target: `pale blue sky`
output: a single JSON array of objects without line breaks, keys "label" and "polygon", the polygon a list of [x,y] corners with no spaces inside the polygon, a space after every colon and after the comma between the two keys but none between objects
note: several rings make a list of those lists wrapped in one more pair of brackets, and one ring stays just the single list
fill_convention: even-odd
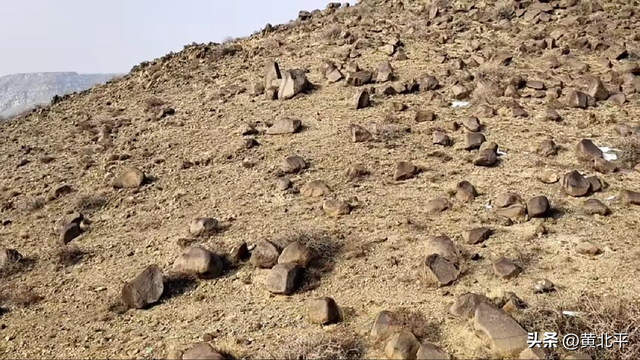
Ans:
[{"label": "pale blue sky", "polygon": [[185,44],[215,42],[220,42],[227,36],[246,36],[261,28],[267,23],[275,24],[284,23],[296,18],[299,10],[324,9],[330,1],[326,0],[0,0],[1,19],[0,24],[0,76],[16,73],[30,72],[73,71],[81,73],[126,73],[136,64],[162,56],[171,51],[180,51]]}]

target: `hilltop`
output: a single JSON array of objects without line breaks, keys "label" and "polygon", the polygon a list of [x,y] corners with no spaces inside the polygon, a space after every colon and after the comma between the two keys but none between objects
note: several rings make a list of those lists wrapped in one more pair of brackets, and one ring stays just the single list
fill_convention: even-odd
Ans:
[{"label": "hilltop", "polygon": [[73,72],[48,72],[46,73],[29,73],[8,75],[0,77],[0,118],[8,118],[30,109],[36,106],[48,104],[56,95],[60,96],[75,92],[86,90],[94,85],[107,82],[118,75],[112,74],[80,74]]},{"label": "hilltop", "polygon": [[[636,358],[640,352],[639,256],[640,208],[640,42],[636,1],[434,1],[364,0],[352,7],[331,4],[323,10],[303,11],[290,24],[267,25],[251,36],[219,44],[190,44],[179,52],[135,66],[128,75],[81,92],[56,98],[51,104],[0,124],[0,221],[0,249],[2,271],[0,299],[0,350],[3,358],[177,358],[186,357],[216,359],[217,353],[236,358],[443,358],[443,352],[457,358],[520,358],[529,332],[559,332],[559,343],[550,358]],[[580,355],[562,348],[563,334],[628,333],[625,348],[579,348]],[[544,358],[539,347],[521,356]]]}]

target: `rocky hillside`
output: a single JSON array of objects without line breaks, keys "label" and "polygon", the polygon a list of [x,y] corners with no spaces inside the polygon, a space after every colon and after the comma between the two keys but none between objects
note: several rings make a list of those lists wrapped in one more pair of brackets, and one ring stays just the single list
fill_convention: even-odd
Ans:
[{"label": "rocky hillside", "polygon": [[71,93],[86,90],[97,84],[105,83],[116,76],[115,74],[78,74],[74,72],[50,72],[48,73],[30,73],[9,75],[0,77],[0,118],[9,118],[38,105],[48,104],[52,99],[56,95],[60,96]]},{"label": "rocky hillside", "polygon": [[[188,45],[181,51],[137,66],[121,79],[61,98],[50,105],[0,125],[1,246],[0,353],[2,358],[106,358],[443,359],[549,358],[556,359],[634,359],[640,355],[640,283],[640,222],[640,110],[639,18],[637,1],[554,0],[550,1],[455,1],[365,0],[352,7],[330,4],[326,9],[300,12],[299,18],[285,25],[268,25],[250,37],[223,44]],[[536,337],[551,347],[526,347]],[[558,333],[557,347],[544,333]]]}]

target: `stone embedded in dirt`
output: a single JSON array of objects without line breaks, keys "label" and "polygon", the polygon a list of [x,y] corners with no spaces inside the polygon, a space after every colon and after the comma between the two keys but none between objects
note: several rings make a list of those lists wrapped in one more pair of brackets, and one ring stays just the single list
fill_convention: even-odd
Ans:
[{"label": "stone embedded in dirt", "polygon": [[384,311],[379,312],[375,319],[371,329],[369,337],[374,342],[378,343],[386,340],[392,335],[402,330],[402,323],[398,319],[395,314],[386,310],[382,310]]},{"label": "stone embedded in dirt", "polygon": [[273,80],[281,79],[282,78],[278,63],[276,62],[270,61],[272,62],[267,63],[264,69],[264,89],[268,88],[272,86]]},{"label": "stone embedded in dirt", "polygon": [[81,227],[80,227],[79,223],[73,222],[72,222],[68,224],[61,230],[60,235],[60,243],[64,245],[65,245],[70,242],[74,239],[81,235],[82,231]]},{"label": "stone embedded in dirt", "polygon": [[434,344],[426,342],[422,344],[418,350],[416,356],[416,360],[450,360],[451,356],[443,350]]},{"label": "stone embedded in dirt", "polygon": [[474,319],[476,310],[479,304],[484,303],[492,303],[486,296],[473,293],[467,293],[460,296],[454,303],[449,310],[451,314],[463,320]]},{"label": "stone embedded in dirt", "polygon": [[276,264],[269,272],[265,284],[268,291],[274,294],[279,294],[290,295],[296,290],[302,280],[303,270],[296,264],[290,263]]},{"label": "stone embedded in dirt", "polygon": [[434,121],[435,119],[435,115],[433,111],[427,110],[420,110],[416,112],[414,119],[417,123]]},{"label": "stone embedded in dirt", "polygon": [[277,263],[293,263],[298,265],[302,268],[306,268],[311,260],[311,253],[307,247],[303,244],[297,241],[295,241],[286,246],[278,258]]},{"label": "stone embedded in dirt", "polygon": [[370,104],[370,97],[368,89],[364,88],[359,88],[354,95],[351,100],[351,107],[355,109],[361,109],[369,106]]},{"label": "stone embedded in dirt", "polygon": [[244,260],[249,259],[251,255],[248,249],[247,243],[243,241],[233,246],[227,255],[227,259],[230,261],[231,265],[237,265],[244,261]]},{"label": "stone embedded in dirt", "polygon": [[481,125],[478,118],[474,116],[466,118],[462,121],[462,125],[468,130],[471,132],[478,132],[480,131],[482,126]]},{"label": "stone embedded in dirt", "polygon": [[251,251],[250,263],[256,267],[261,268],[270,268],[277,264],[280,255],[280,251],[276,245],[271,242],[267,240],[261,240],[256,244],[255,248]]},{"label": "stone embedded in dirt", "polygon": [[605,174],[609,174],[614,172],[618,170],[618,166],[614,163],[599,157],[598,158],[594,158],[594,169],[599,172]]},{"label": "stone embedded in dirt", "polygon": [[519,353],[518,359],[523,360],[546,360],[547,356],[544,349],[542,348],[535,347],[531,348],[528,347],[523,350]]},{"label": "stone embedded in dirt", "polygon": [[535,294],[536,293],[543,293],[550,292],[554,290],[554,285],[550,280],[546,279],[540,279],[535,282],[533,286]]},{"label": "stone embedded in dirt", "polygon": [[527,307],[527,304],[514,293],[512,292],[504,292],[503,297],[500,302],[500,303],[504,302],[505,303],[501,306],[504,311],[510,314],[518,313],[516,312]]},{"label": "stone embedded in dirt", "polygon": [[439,82],[435,76],[433,76],[429,75],[424,77],[419,80],[419,87],[420,91],[433,91],[439,88]]},{"label": "stone embedded in dirt", "polygon": [[348,215],[351,210],[350,204],[343,200],[332,199],[328,199],[323,201],[322,206],[324,213],[331,217],[338,217],[344,215]]},{"label": "stone embedded in dirt", "polygon": [[299,131],[302,125],[302,121],[298,119],[288,118],[285,117],[278,120],[271,126],[266,130],[266,134],[275,135],[295,133]]},{"label": "stone embedded in dirt", "polygon": [[421,345],[420,343],[413,333],[409,331],[403,331],[392,335],[384,349],[384,353],[387,359],[396,359],[403,360],[416,359],[416,355]]},{"label": "stone embedded in dirt", "polygon": [[580,108],[584,109],[587,108],[588,104],[588,95],[580,91],[572,91],[569,96],[568,99],[568,103],[569,107],[576,108]]},{"label": "stone embedded in dirt", "polygon": [[520,95],[517,88],[514,85],[510,84],[505,88],[504,95],[506,97],[518,98]]},{"label": "stone embedded in dirt", "polygon": [[568,173],[563,176],[561,183],[565,193],[573,197],[578,197],[586,195],[589,191],[591,187],[591,183],[582,176],[578,171],[574,170],[574,171]]},{"label": "stone embedded in dirt", "polygon": [[283,191],[287,190],[293,186],[292,181],[288,178],[284,177],[280,177],[276,182],[276,189]]},{"label": "stone embedded in dirt", "polygon": [[284,159],[280,166],[280,170],[285,173],[297,173],[304,169],[305,169],[309,166],[302,157],[295,155],[288,157]]},{"label": "stone embedded in dirt", "polygon": [[515,277],[521,273],[522,269],[511,260],[505,257],[501,257],[492,263],[493,269],[495,274],[500,277],[504,279],[510,279]]},{"label": "stone embedded in dirt", "polygon": [[465,135],[465,149],[468,150],[476,149],[480,147],[486,140],[486,139],[483,133],[477,132],[470,132]]},{"label": "stone embedded in dirt", "polygon": [[346,171],[346,176],[349,180],[353,180],[367,175],[369,173],[363,165],[352,165],[354,166],[349,166]]},{"label": "stone embedded in dirt", "polygon": [[439,286],[445,286],[450,284],[457,279],[461,272],[457,265],[438,254],[429,254],[424,263],[423,274],[426,281]]},{"label": "stone embedded in dirt", "polygon": [[394,54],[396,49],[394,45],[390,44],[386,44],[382,46],[381,46],[377,49],[380,49],[378,50],[389,56],[393,55]]},{"label": "stone embedded in dirt", "polygon": [[332,69],[327,70],[326,75],[325,75],[329,83],[335,83],[339,81],[344,77],[340,70],[335,67],[331,68]]},{"label": "stone embedded in dirt", "polygon": [[278,95],[278,87],[271,86],[271,87],[265,89],[264,94],[265,98],[268,100],[276,100]]},{"label": "stone embedded in dirt", "polygon": [[599,246],[593,243],[588,241],[586,241],[579,243],[576,247],[576,251],[581,254],[590,255],[597,255],[601,253],[601,250]]},{"label": "stone embedded in dirt", "polygon": [[504,95],[504,89],[498,84],[492,81],[486,79],[478,80],[475,91],[480,94],[486,95],[494,97],[500,97]]},{"label": "stone embedded in dirt", "polygon": [[540,181],[546,184],[551,184],[555,183],[559,181],[559,177],[557,173],[553,170],[549,169],[545,169],[540,173],[538,177]]},{"label": "stone embedded in dirt", "polygon": [[460,182],[456,186],[456,191],[455,195],[458,200],[465,203],[469,203],[473,201],[478,194],[474,186],[469,182],[465,180]]},{"label": "stone embedded in dirt", "polygon": [[527,347],[528,333],[505,311],[486,302],[480,302],[475,310],[474,323],[474,327],[477,333],[483,338],[490,342],[492,348],[497,351],[503,354],[514,354],[518,353]]},{"label": "stone embedded in dirt", "polygon": [[616,105],[621,106],[626,102],[626,97],[625,93],[621,92],[619,93],[613,94],[609,96],[608,101]]},{"label": "stone embedded in dirt", "polygon": [[470,93],[468,89],[462,85],[460,84],[456,84],[458,85],[454,85],[451,89],[451,92],[453,96],[456,100],[462,100],[468,97]]},{"label": "stone embedded in dirt", "polygon": [[437,213],[442,212],[450,208],[451,205],[448,199],[443,197],[436,197],[438,198],[429,199],[425,205],[424,210],[428,213]]},{"label": "stone embedded in dirt", "polygon": [[322,181],[318,180],[314,180],[307,183],[302,186],[301,192],[304,197],[319,197],[329,194],[330,190]]},{"label": "stone embedded in dirt", "polygon": [[601,191],[604,185],[601,179],[594,175],[595,176],[586,177],[585,179],[589,182],[591,187],[590,190],[595,193]]},{"label": "stone embedded in dirt", "polygon": [[195,345],[187,351],[182,355],[182,360],[190,360],[194,359],[201,360],[224,360],[225,358],[223,355],[216,351],[210,343],[206,342],[202,342]]},{"label": "stone embedded in dirt", "polygon": [[490,167],[497,163],[497,150],[498,148],[496,142],[483,142],[476,156],[473,160],[473,164],[477,166]]},{"label": "stone embedded in dirt", "polygon": [[419,171],[418,167],[409,162],[403,161],[397,162],[396,169],[394,175],[394,180],[399,181],[406,180],[411,178],[415,176]]},{"label": "stone embedded in dirt", "polygon": [[640,192],[633,191],[629,190],[622,190],[620,193],[620,198],[623,203],[626,204],[640,205]]},{"label": "stone embedded in dirt", "polygon": [[386,62],[379,65],[378,65],[376,78],[375,82],[381,83],[393,80],[393,76],[394,70],[390,63]]},{"label": "stone embedded in dirt", "polygon": [[20,262],[24,258],[17,250],[11,249],[2,248],[0,251],[0,270],[4,270],[9,268],[15,264]]},{"label": "stone embedded in dirt", "polygon": [[547,214],[550,209],[550,205],[548,200],[546,196],[536,196],[530,199],[527,203],[527,211],[530,218],[539,217],[543,217]]},{"label": "stone embedded in dirt", "polygon": [[595,158],[600,158],[604,156],[602,150],[589,139],[582,139],[576,146],[575,150],[578,158],[582,160],[591,161]]},{"label": "stone embedded in dirt", "polygon": [[338,306],[334,299],[327,297],[322,297],[324,298],[314,299],[309,301],[308,306],[308,317],[310,322],[314,324],[319,324],[324,325],[334,323],[340,321],[340,311]]},{"label": "stone embedded in dirt", "polygon": [[205,217],[207,218],[197,218],[191,221],[189,228],[189,232],[192,236],[197,237],[207,236],[217,231],[219,223],[217,219],[213,218]]},{"label": "stone embedded in dirt", "polygon": [[527,113],[525,109],[520,106],[519,105],[517,106],[513,106],[512,109],[512,115],[515,117],[527,117],[529,116],[528,111]]},{"label": "stone embedded in dirt", "polygon": [[467,230],[462,233],[462,236],[466,243],[471,244],[478,244],[483,242],[489,238],[492,234],[492,230],[488,228],[484,227],[472,228],[474,229]]},{"label": "stone embedded in dirt", "polygon": [[121,301],[130,308],[137,309],[141,309],[158,301],[162,295],[164,290],[163,275],[162,270],[156,265],[150,265],[135,278],[123,286],[121,293]]},{"label": "stone embedded in dirt", "polygon": [[113,182],[113,188],[139,188],[144,182],[145,178],[145,174],[140,170],[134,167],[126,167],[120,174]]},{"label": "stone embedded in dirt", "polygon": [[220,258],[215,254],[207,250],[200,247],[191,247],[188,251],[176,259],[173,265],[174,272],[193,274],[203,278],[214,278],[219,276],[223,270],[223,264]]},{"label": "stone embedded in dirt", "polygon": [[516,204],[522,204],[523,202],[521,197],[517,193],[509,192],[504,192],[506,193],[501,193],[497,196],[495,202],[494,200],[494,205],[499,208],[503,208]]},{"label": "stone embedded in dirt", "polygon": [[541,81],[532,80],[530,81],[526,81],[525,86],[532,89],[539,90],[544,90],[545,88],[545,84]]},{"label": "stone embedded in dirt", "polygon": [[526,209],[524,205],[519,204],[515,204],[507,207],[501,208],[496,210],[495,213],[499,218],[505,218],[517,223],[525,221],[526,217]]},{"label": "stone embedded in dirt", "polygon": [[588,87],[587,94],[593,97],[597,101],[607,100],[609,97],[609,92],[600,79],[596,76],[590,76],[588,83]]},{"label": "stone embedded in dirt", "polygon": [[557,122],[561,120],[561,116],[560,115],[556,110],[552,109],[548,109],[545,114],[547,120]]},{"label": "stone embedded in dirt", "polygon": [[452,144],[452,140],[450,136],[442,132],[438,131],[434,131],[432,135],[432,140],[433,144],[435,144],[445,146],[449,146]]},{"label": "stone embedded in dirt", "polygon": [[438,236],[433,236],[428,239],[426,245],[426,254],[429,255],[433,254],[437,254],[448,261],[457,266],[459,263],[460,255],[453,242],[450,238],[445,235],[440,235]]},{"label": "stone embedded in dirt", "polygon": [[69,194],[73,192],[73,191],[72,187],[66,184],[59,186],[51,190],[50,194],[48,196],[48,201],[52,201],[61,197]]},{"label": "stone embedded in dirt", "polygon": [[558,148],[555,142],[551,139],[545,139],[537,146],[536,151],[539,155],[547,157],[550,156],[556,155],[558,151]]},{"label": "stone embedded in dirt", "polygon": [[278,92],[278,99],[282,100],[291,99],[296,95],[303,92],[307,91],[311,85],[308,80],[304,71],[300,69],[295,69],[286,71],[282,74],[282,78]]},{"label": "stone embedded in dirt", "polygon": [[373,137],[370,132],[363,127],[359,125],[355,124],[351,124],[350,127],[350,131],[352,142],[364,142],[373,140]]},{"label": "stone embedded in dirt", "polygon": [[373,74],[369,71],[356,71],[347,73],[346,80],[347,84],[354,86],[362,86],[371,83]]},{"label": "stone embedded in dirt", "polygon": [[599,200],[594,198],[585,201],[584,205],[586,212],[593,215],[597,214],[598,215],[605,216],[610,214],[611,212],[609,208],[603,203]]}]

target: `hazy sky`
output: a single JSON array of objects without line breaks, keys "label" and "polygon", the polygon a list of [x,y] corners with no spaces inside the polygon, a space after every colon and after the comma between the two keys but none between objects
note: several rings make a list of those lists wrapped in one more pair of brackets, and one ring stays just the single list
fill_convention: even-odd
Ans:
[{"label": "hazy sky", "polygon": [[126,73],[136,64],[162,56],[171,51],[180,51],[184,45],[192,43],[220,42],[227,36],[246,36],[263,27],[266,23],[277,24],[296,18],[299,10],[323,9],[331,1],[325,0],[1,0],[0,43],[0,76],[15,73],[61,71],[75,71],[81,73]]}]

